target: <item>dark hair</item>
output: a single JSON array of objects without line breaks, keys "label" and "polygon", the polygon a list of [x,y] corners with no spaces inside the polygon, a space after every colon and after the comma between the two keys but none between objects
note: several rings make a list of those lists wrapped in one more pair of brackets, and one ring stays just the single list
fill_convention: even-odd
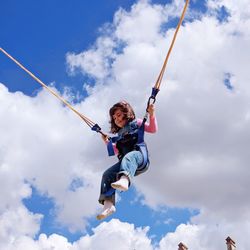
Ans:
[{"label": "dark hair", "polygon": [[128,122],[129,122],[135,119],[135,114],[130,104],[125,101],[120,101],[112,106],[109,111],[111,127],[111,133],[117,133],[120,129],[121,128],[117,126],[114,121],[113,116],[118,109],[122,110],[121,111],[124,115],[124,119]]}]

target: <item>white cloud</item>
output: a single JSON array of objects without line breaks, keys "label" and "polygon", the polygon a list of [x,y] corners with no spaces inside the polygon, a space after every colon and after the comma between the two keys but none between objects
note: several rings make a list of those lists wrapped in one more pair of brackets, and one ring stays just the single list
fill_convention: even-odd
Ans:
[{"label": "white cloud", "polygon": [[149,5],[146,1],[142,1],[137,4],[133,5],[131,11],[128,12],[122,9],[119,10],[115,15],[114,21],[115,29],[115,35],[117,39],[121,40],[130,46],[131,44],[138,43],[143,43],[147,40],[147,43],[154,43],[155,38],[157,38],[160,30],[161,25],[164,19],[163,11],[163,7],[159,5],[153,6]]},{"label": "white cloud", "polygon": [[148,239],[146,235],[148,228],[135,228],[134,225],[127,223],[123,223],[118,220],[114,219],[108,223],[104,222],[94,229],[94,235],[89,239],[90,249],[106,249],[110,248],[110,243],[112,244],[112,248],[117,249],[145,249],[149,250],[152,249],[150,240]]},{"label": "white cloud", "polygon": [[51,249],[58,250],[80,250],[84,249],[89,250],[95,250],[97,249],[102,250],[111,249],[109,248],[116,249],[126,250],[130,249],[145,250],[152,250],[151,242],[147,235],[148,228],[135,228],[134,225],[122,222],[118,220],[112,219],[109,223],[105,222],[96,227],[94,231],[93,235],[87,235],[81,238],[77,241],[73,243],[68,242],[66,238],[57,234],[53,234],[48,237],[44,234],[41,234],[37,240],[33,240],[26,236],[22,236],[15,240],[11,246],[5,250],[24,250],[47,250]]},{"label": "white cloud", "polygon": [[[19,93],[11,93],[1,84],[1,96],[2,104],[0,110],[2,120],[0,133],[1,137],[0,147],[1,151],[1,177],[3,185],[1,199],[1,205],[2,211],[8,207],[13,206],[17,206],[22,200],[30,195],[31,191],[29,185],[31,184],[41,192],[53,198],[59,211],[60,222],[71,225],[72,221],[75,223],[73,228],[84,228],[86,221],[81,219],[94,214],[97,208],[97,203],[98,195],[101,163],[99,162],[101,158],[95,157],[96,164],[96,168],[91,166],[88,159],[92,154],[87,152],[93,150],[88,147],[88,142],[94,135],[85,128],[83,123],[65,108],[61,105],[59,101],[43,90],[35,97],[29,97]],[[78,212],[71,215],[71,219],[67,219],[68,199],[77,204],[79,200],[79,194],[81,194],[82,202],[77,206]],[[83,187],[73,191],[69,190],[70,185],[75,176],[83,180]],[[96,148],[97,152],[101,150],[100,155],[105,152],[100,146]],[[92,140],[97,143],[99,137]],[[66,215],[62,218],[61,213]]]},{"label": "white cloud", "polygon": [[231,21],[242,22],[246,21],[250,22],[249,21],[250,14],[249,16],[250,11],[249,2],[246,0],[242,0],[237,2],[237,4],[235,4],[235,1],[231,0],[209,0],[207,4],[211,11],[219,8],[224,7],[228,10],[231,15],[233,20]]},{"label": "white cloud", "polygon": [[34,214],[30,213],[25,207],[21,206],[15,208],[6,210],[5,212],[1,213],[0,218],[0,249],[6,249],[8,245],[10,247],[15,240],[16,239],[25,235],[28,237],[34,237],[37,232],[38,232],[40,225],[40,221],[42,217],[42,215]]},{"label": "white cloud", "polygon": [[[177,245],[181,242],[185,244],[189,249],[213,250],[222,249],[226,249],[226,243],[225,239],[230,235],[236,243],[237,249],[248,249],[247,240],[245,236],[249,234],[250,227],[249,226],[249,222],[245,223],[232,223],[228,222],[223,223],[213,224],[209,222],[205,224],[186,224],[181,224],[177,227],[175,232],[169,233],[160,241],[158,250],[162,250],[166,249],[173,250],[177,249]],[[244,234],[241,233],[244,232]]]},{"label": "white cloud", "polygon": [[72,53],[68,53],[66,57],[67,62],[69,66],[69,71],[71,74],[75,74],[75,71],[80,68],[82,72],[83,71],[92,77],[96,78],[97,79],[102,79],[108,76],[109,75],[109,71],[110,63],[108,59],[107,61],[107,57],[112,57],[113,50],[112,52],[112,50],[114,46],[114,41],[107,36],[103,38],[98,40],[97,39],[96,45],[91,49],[87,51],[81,53],[77,55],[78,54]]}]

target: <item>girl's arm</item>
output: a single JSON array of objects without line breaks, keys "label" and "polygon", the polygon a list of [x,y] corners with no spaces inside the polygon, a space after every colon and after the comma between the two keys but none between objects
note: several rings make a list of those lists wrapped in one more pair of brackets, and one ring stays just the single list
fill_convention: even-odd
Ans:
[{"label": "girl's arm", "polygon": [[[150,104],[148,108],[149,118],[149,122],[146,122],[145,125],[145,131],[150,133],[154,133],[157,132],[158,128],[157,121],[155,115],[155,113],[154,104]],[[137,119],[137,124],[140,126],[142,124],[142,120],[141,119]]]}]

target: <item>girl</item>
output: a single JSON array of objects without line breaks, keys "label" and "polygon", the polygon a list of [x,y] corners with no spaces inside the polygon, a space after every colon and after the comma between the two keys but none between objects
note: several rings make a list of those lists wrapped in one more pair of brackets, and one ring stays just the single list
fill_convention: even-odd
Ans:
[{"label": "girl", "polygon": [[[115,104],[109,111],[110,116],[111,130],[113,134],[118,134],[118,136],[113,138],[113,147],[114,151],[118,156],[119,162],[108,169],[103,173],[99,201],[103,205],[103,210],[97,215],[97,219],[103,219],[115,212],[115,190],[127,191],[132,181],[133,177],[146,171],[149,165],[149,163],[146,145],[143,140],[143,135],[144,129],[146,132],[155,133],[157,130],[157,124],[154,109],[154,105],[150,104],[148,108],[149,118],[149,123],[145,123],[140,119],[135,119],[135,114],[131,106],[126,101],[122,101]],[[106,144],[109,144],[109,139],[103,135],[103,139]]]}]

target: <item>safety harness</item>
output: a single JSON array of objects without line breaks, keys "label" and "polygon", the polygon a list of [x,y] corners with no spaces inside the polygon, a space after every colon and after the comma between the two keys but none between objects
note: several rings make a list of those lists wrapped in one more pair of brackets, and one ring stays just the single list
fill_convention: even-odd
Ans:
[{"label": "safety harness", "polygon": [[114,149],[114,145],[112,144],[115,144],[117,149],[118,149],[118,159],[121,161],[126,154],[132,151],[136,150],[141,152],[143,157],[143,163],[138,167],[136,172],[135,175],[141,174],[147,170],[149,166],[149,160],[147,146],[145,142],[144,141],[144,133],[145,121],[147,120],[143,120],[142,124],[139,126],[136,119],[134,119],[134,120],[130,122],[121,129],[119,131],[117,136],[111,137],[107,145],[108,155],[111,156],[115,155]]}]

